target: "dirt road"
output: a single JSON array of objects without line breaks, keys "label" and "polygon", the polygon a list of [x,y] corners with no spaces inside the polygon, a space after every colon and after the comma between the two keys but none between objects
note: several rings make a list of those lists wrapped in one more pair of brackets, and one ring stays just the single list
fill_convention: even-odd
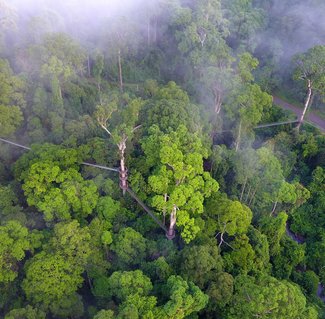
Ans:
[{"label": "dirt road", "polygon": [[[284,109],[290,110],[296,114],[298,119],[301,115],[303,111],[303,110],[297,106],[291,104],[287,102],[276,96],[273,96],[273,103],[277,105]],[[321,118],[316,114],[312,112],[309,112],[305,117],[307,121],[313,124],[319,128],[322,132],[325,132],[325,120]]]}]

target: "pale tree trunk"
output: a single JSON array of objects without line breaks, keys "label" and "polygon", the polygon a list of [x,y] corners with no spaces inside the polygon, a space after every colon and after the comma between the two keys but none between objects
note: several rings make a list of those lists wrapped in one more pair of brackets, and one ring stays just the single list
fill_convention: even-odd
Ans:
[{"label": "pale tree trunk", "polygon": [[245,202],[246,204],[250,195],[251,189],[253,187],[249,186],[248,190],[248,194],[247,192]]},{"label": "pale tree trunk", "polygon": [[[164,207],[163,212],[163,223],[165,226],[166,222],[166,207]],[[164,194],[164,198],[165,204],[167,201],[167,197],[168,197],[167,193]]]},{"label": "pale tree trunk", "polygon": [[215,237],[217,238],[220,233],[220,241],[218,245],[219,249],[224,242],[227,246],[228,246],[233,249],[233,247],[224,240],[224,236],[227,224],[224,224],[223,230],[217,233]]},{"label": "pale tree trunk", "polygon": [[217,86],[215,86],[213,90],[214,96],[215,112],[217,114],[219,114],[221,110],[222,102],[222,93],[221,89]]},{"label": "pale tree trunk", "polygon": [[58,89],[59,93],[58,91],[59,95],[59,97],[62,101],[62,93],[61,84],[62,83],[58,82]]},{"label": "pale tree trunk", "polygon": [[[119,150],[120,160],[120,167],[119,171],[120,177],[120,187],[122,190],[124,195],[126,190],[128,189],[128,181],[127,183],[128,174],[125,162],[125,157],[126,143],[128,139],[128,137],[124,132],[123,134],[120,141],[117,145]],[[135,127],[134,127],[132,131],[133,132],[141,127],[143,125],[139,125]],[[111,134],[107,129],[105,126],[107,132],[108,132],[110,136]]]},{"label": "pale tree trunk", "polygon": [[207,35],[207,34],[204,28],[199,28],[197,31],[197,33],[199,38],[200,44],[201,42],[201,47],[203,48]]},{"label": "pale tree trunk", "polygon": [[247,175],[245,178],[244,184],[243,184],[241,193],[240,198],[240,202],[242,202],[242,200],[245,189],[247,181]]},{"label": "pale tree trunk", "polygon": [[90,64],[90,58],[88,54],[87,59],[87,63],[88,77],[92,76],[91,75]]},{"label": "pale tree trunk", "polygon": [[236,141],[235,151],[237,152],[239,148],[241,136],[241,129],[242,123],[240,120],[239,126],[238,133]]},{"label": "pale tree trunk", "polygon": [[57,76],[58,84],[58,92],[60,100],[62,100],[62,95],[61,82]]},{"label": "pale tree trunk", "polygon": [[270,214],[271,217],[274,213],[276,209],[278,202],[279,201],[275,201],[274,206],[273,204],[273,208]]},{"label": "pale tree trunk", "polygon": [[257,189],[257,187],[253,192],[250,200],[248,204],[249,207],[253,202],[254,198],[255,200],[255,196]]},{"label": "pale tree trunk", "polygon": [[86,274],[88,282],[90,288],[92,289],[93,287],[92,283],[87,271],[86,270]]},{"label": "pale tree trunk", "polygon": [[304,109],[302,114],[298,122],[297,129],[298,132],[302,124],[308,108],[309,107],[311,103],[310,104],[312,97],[312,85],[311,80],[308,79],[308,86],[307,97],[304,105]]},{"label": "pale tree trunk", "polygon": [[220,242],[218,246],[220,248],[224,241],[223,237],[224,233],[222,232],[220,236]]},{"label": "pale tree trunk", "polygon": [[154,35],[153,42],[156,43],[157,41],[157,24],[158,26],[157,16],[155,16],[154,19]]},{"label": "pale tree trunk", "polygon": [[102,100],[101,87],[101,83],[99,79],[97,82],[97,84],[98,94],[100,102],[100,104],[102,104]]},{"label": "pale tree trunk", "polygon": [[120,186],[123,191],[123,196],[128,187],[127,178],[127,170],[125,164],[125,154],[127,137],[123,136],[122,140],[117,145],[119,150],[120,156]]},{"label": "pale tree trunk", "polygon": [[150,36],[151,31],[150,24],[151,24],[151,20],[149,16],[148,18],[147,25],[147,46],[150,47],[150,40],[151,34]]},{"label": "pale tree trunk", "polygon": [[123,92],[123,82],[122,71],[121,56],[121,51],[122,50],[118,49],[118,63],[119,75],[119,79],[120,91]]},{"label": "pale tree trunk", "polygon": [[172,239],[175,237],[175,231],[177,210],[177,206],[174,204],[173,208],[170,215],[170,225],[167,234],[166,233],[167,238],[171,240]]}]

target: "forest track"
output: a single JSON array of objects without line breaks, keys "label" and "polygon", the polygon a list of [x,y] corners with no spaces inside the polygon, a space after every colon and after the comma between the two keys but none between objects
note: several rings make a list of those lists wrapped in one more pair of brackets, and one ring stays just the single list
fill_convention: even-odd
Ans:
[{"label": "forest track", "polygon": [[[300,117],[303,111],[303,109],[295,105],[289,103],[274,95],[273,96],[273,100],[274,104],[284,109],[289,110],[293,112],[297,115],[297,118],[301,118]],[[315,113],[311,111],[306,115],[307,121],[304,121],[315,126],[320,129],[324,134],[325,132],[325,120],[323,119]]]}]

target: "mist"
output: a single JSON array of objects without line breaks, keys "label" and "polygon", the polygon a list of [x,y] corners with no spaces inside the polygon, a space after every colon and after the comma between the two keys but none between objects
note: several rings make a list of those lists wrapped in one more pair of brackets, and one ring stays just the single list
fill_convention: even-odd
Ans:
[{"label": "mist", "polygon": [[[123,17],[136,24],[138,33],[146,32],[148,22],[154,16],[164,15],[167,7],[178,1],[146,0],[96,0],[92,1],[82,0],[57,1],[49,0],[13,0],[4,2],[7,6],[11,7],[15,13],[19,32],[24,31],[37,18],[46,21],[49,32],[64,32],[81,41],[91,42],[91,38],[106,28],[106,32],[110,32],[110,22],[115,19]],[[266,4],[262,3],[259,7],[269,14],[269,20],[254,38],[255,44],[260,50],[272,51],[276,55],[280,54],[282,59],[288,61],[296,52],[303,52],[315,45],[324,43],[325,33],[325,21],[324,17],[325,5],[320,1],[312,0],[305,2],[273,0]],[[180,1],[180,4],[191,8],[195,6],[196,1]],[[165,28],[162,24],[159,28]]]},{"label": "mist", "polygon": [[279,49],[281,57],[285,62],[289,61],[294,54],[307,51],[310,48],[316,45],[323,45],[325,41],[325,21],[324,17],[325,7],[325,3],[321,1],[299,1],[301,2],[286,0],[288,1],[274,0],[269,4],[268,13],[270,17],[266,29],[262,32],[258,36],[261,47],[266,47],[266,50],[274,51],[275,54],[279,54]]}]

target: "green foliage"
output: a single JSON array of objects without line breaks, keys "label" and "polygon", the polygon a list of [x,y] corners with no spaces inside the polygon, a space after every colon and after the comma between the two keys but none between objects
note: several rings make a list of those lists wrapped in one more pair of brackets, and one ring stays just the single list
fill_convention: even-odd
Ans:
[{"label": "green foliage", "polygon": [[209,302],[208,309],[214,310],[224,308],[231,300],[233,295],[234,285],[234,280],[233,276],[225,272],[220,272],[214,276],[210,282],[206,292],[209,297]]},{"label": "green foliage", "polygon": [[[108,7],[75,1],[39,2],[37,10],[21,1],[0,0],[0,136],[32,148],[23,150],[0,141],[0,315],[6,319],[84,318],[151,319],[216,318],[315,319],[323,316],[322,302],[318,297],[319,282],[325,284],[325,186],[325,138],[318,130],[306,124],[299,135],[292,131],[293,124],[257,128],[260,124],[286,121],[294,118],[289,111],[273,106],[271,94],[288,95],[288,103],[303,102],[306,84],[310,81],[314,108],[321,112],[324,106],[324,45],[315,45],[324,32],[322,23],[305,23],[311,16],[315,22],[321,21],[325,6],[321,0],[268,1],[264,0],[174,0],[142,1],[138,12],[135,4],[121,5],[116,13],[112,1],[106,1]],[[117,173],[83,165],[84,161],[128,171],[128,181],[134,192],[175,235],[173,241],[166,237],[128,194],[122,197]],[[94,22],[87,19],[97,7]],[[78,30],[72,37],[65,31]],[[106,19],[107,12],[117,16]],[[110,139],[100,138],[107,133]]]},{"label": "green foliage", "polygon": [[23,308],[15,309],[14,309],[5,315],[5,319],[44,319],[46,318],[46,314],[41,310],[33,308],[33,307],[29,305]]},{"label": "green foliage", "polygon": [[306,299],[298,287],[298,286],[285,281],[281,281],[269,276],[262,276],[258,278],[247,276],[238,276],[235,281],[235,293],[228,311],[226,317],[230,319],[239,317],[244,319],[252,318],[257,316],[261,318],[312,318],[317,318],[317,313],[315,310],[311,310],[306,305]]},{"label": "green foliage", "polygon": [[147,249],[146,245],[147,241],[142,235],[133,229],[129,227],[120,230],[118,234],[113,237],[113,243],[111,246],[112,251],[116,253],[119,262],[122,266],[133,265],[138,265],[145,260]]},{"label": "green foliage", "polygon": [[233,157],[235,176],[235,184],[241,185],[241,190],[237,192],[241,202],[258,211],[258,215],[263,215],[263,212],[267,209],[271,209],[270,204],[274,202],[279,195],[279,190],[284,182],[284,177],[280,162],[269,147],[262,147],[256,150],[250,148],[246,150],[240,151]]},{"label": "green foliage", "polygon": [[[174,22],[177,29],[175,33],[175,37],[178,44],[178,48],[184,55],[189,57],[194,66],[203,66],[205,62],[216,63],[218,52],[224,43],[223,35],[224,36],[228,34],[227,23],[222,14],[219,0],[207,1],[203,0],[195,3],[193,12],[188,9],[184,9],[180,12],[178,19]],[[205,19],[208,15],[209,19]]]},{"label": "green foliage", "polygon": [[14,192],[13,187],[9,186],[11,185],[5,186],[1,186],[0,184],[0,211],[2,216],[7,216],[18,212],[22,209],[17,205],[18,203],[18,199]]},{"label": "green foliage", "polygon": [[176,130],[181,125],[185,125],[191,131],[196,131],[200,130],[199,124],[200,120],[199,110],[196,105],[192,104],[186,92],[177,86],[175,82],[169,82],[167,85],[159,89],[153,94],[153,98],[148,101],[144,107],[143,114],[140,115],[141,122],[145,123],[146,127],[149,128],[153,125],[157,125],[161,131],[166,132],[169,130]]},{"label": "green foliage", "polygon": [[121,301],[125,301],[132,295],[147,296],[153,287],[151,282],[149,278],[143,274],[139,269],[134,271],[119,271],[115,272],[109,277],[103,277],[95,279],[94,284],[93,295],[104,298],[110,298],[114,297]]},{"label": "green foliage", "polygon": [[36,148],[34,154],[28,154],[19,161],[16,167],[17,175],[20,175],[20,179],[24,182],[23,187],[29,205],[35,205],[40,211],[44,212],[45,220],[50,221],[54,219],[63,220],[71,219],[71,213],[80,219],[84,218],[92,212],[97,203],[98,196],[96,187],[93,181],[87,181],[83,179],[81,175],[73,165],[77,162],[78,154],[77,150],[66,150],[49,145],[40,148]]},{"label": "green foliage", "polygon": [[[236,152],[240,147],[241,141],[241,137],[243,133],[251,133],[253,127],[255,127],[261,120],[263,115],[267,110],[271,108],[272,104],[272,97],[267,93],[262,91],[260,87],[257,84],[245,83],[244,84],[235,89],[227,104],[225,106],[225,110],[228,118],[232,121],[236,120],[237,126],[236,124],[235,131],[237,136],[236,141]],[[248,74],[243,74],[244,79],[248,77]]]},{"label": "green foliage", "polygon": [[116,297],[121,300],[125,300],[131,295],[135,295],[146,296],[152,289],[152,285],[150,279],[144,275],[141,271],[138,270],[130,272],[114,272],[110,277],[108,283],[108,294]]},{"label": "green foliage", "polygon": [[231,0],[229,1],[224,1],[224,5],[226,10],[225,16],[229,21],[229,27],[233,44],[236,47],[248,49],[253,51],[256,46],[256,38],[257,34],[263,27],[265,23],[265,14],[264,10],[254,5],[254,1],[250,0],[240,1],[242,0]]},{"label": "green foliage", "polygon": [[324,249],[325,245],[325,236],[324,232],[320,234],[320,240],[312,243],[308,246],[307,255],[307,265],[322,277],[322,283],[323,281],[324,272],[323,267],[325,259]]},{"label": "green foliage", "polygon": [[260,206],[265,205],[268,203],[272,202],[279,188],[282,184],[284,179],[283,174],[279,160],[275,157],[269,149],[265,148],[261,148],[256,151],[258,162],[257,175],[255,179],[256,200],[260,201]]},{"label": "green foliage", "polygon": [[173,273],[174,272],[172,268],[167,262],[165,258],[166,257],[161,256],[155,260],[147,263],[142,266],[142,269],[149,277],[157,282],[166,282],[167,280]]},{"label": "green foliage", "polygon": [[289,184],[291,183],[284,182],[281,186],[279,190],[278,201],[280,202],[291,203],[293,204],[297,202],[296,188],[294,184]]},{"label": "green foliage", "polygon": [[72,220],[74,221],[57,223],[54,227],[54,232],[53,236],[49,241],[47,245],[45,245],[44,250],[46,250],[50,253],[56,250],[56,254],[61,255],[64,259],[72,262],[76,268],[84,268],[87,263],[89,255],[91,254],[91,246],[90,248],[91,236],[88,227],[81,228],[77,220]]},{"label": "green foliage", "polygon": [[238,96],[235,102],[238,108],[239,113],[239,117],[242,121],[245,126],[250,126],[250,127],[254,126],[259,123],[262,117],[262,113],[266,110],[272,106],[272,100],[271,96],[261,90],[259,86],[255,84],[248,86],[242,94]]},{"label": "green foliage", "polygon": [[171,276],[168,280],[165,289],[166,293],[169,297],[170,300],[167,303],[161,307],[161,314],[156,318],[170,318],[181,319],[186,317],[203,309],[207,305],[208,301],[208,296],[203,293],[200,289],[191,282],[187,282],[179,276]]},{"label": "green foliage", "polygon": [[79,297],[74,292],[81,286],[83,279],[81,276],[88,262],[88,258],[90,255],[90,234],[88,228],[81,228],[76,220],[55,224],[54,232],[48,243],[43,246],[43,251],[35,255],[26,265],[26,278],[23,280],[22,287],[26,294],[27,299],[35,303],[39,303],[50,309],[55,314],[59,316],[64,317],[72,313],[82,313],[82,304]]},{"label": "green foliage", "polygon": [[203,159],[207,157],[207,152],[198,136],[188,132],[184,126],[180,126],[176,131],[168,134],[164,134],[154,125],[150,130],[150,135],[142,141],[142,147],[145,154],[145,159],[147,168],[152,170],[153,174],[148,177],[149,190],[151,194],[151,205],[164,215],[171,214],[173,209],[177,206],[177,220],[176,224],[181,230],[182,239],[187,243],[195,238],[200,229],[196,222],[196,218],[203,213],[203,200],[218,190],[218,183],[211,177],[209,173],[203,171]]},{"label": "green foliage", "polygon": [[225,267],[226,271],[231,273],[235,275],[241,274],[245,274],[249,273],[254,270],[256,266],[255,263],[255,252],[253,248],[249,242],[249,238],[245,235],[241,235],[236,237],[230,244],[232,250],[224,254],[224,258],[226,266]]},{"label": "green foliage", "polygon": [[310,192],[310,199],[305,203],[293,211],[292,218],[293,222],[290,228],[292,231],[310,239],[307,245],[306,257],[307,261],[307,265],[319,275],[321,274],[321,268],[325,260],[324,248],[325,238],[323,229],[325,224],[324,213],[323,215],[325,204],[325,193],[324,182],[325,178],[324,169],[318,166],[312,173],[312,180],[307,187]]},{"label": "green foliage", "polygon": [[111,310],[101,310],[92,318],[95,319],[113,319],[114,317],[114,312]]},{"label": "green foliage", "polygon": [[324,92],[325,82],[324,72],[325,68],[325,45],[316,45],[303,54],[298,54],[293,58],[293,62],[296,67],[295,71],[293,76],[295,80],[302,80],[305,82],[309,79],[312,83],[312,89],[322,96],[323,96]]},{"label": "green foliage", "polygon": [[28,236],[28,229],[22,226],[18,221],[13,220],[7,222],[2,226],[0,226],[0,240],[1,244],[0,251],[0,283],[5,283],[13,281],[18,275],[19,266],[19,262],[23,260],[25,256],[26,251],[31,250],[31,245]]},{"label": "green foliage", "polygon": [[208,215],[212,217],[217,221],[215,232],[225,233],[230,236],[234,236],[238,234],[242,234],[246,233],[252,219],[252,213],[250,209],[246,206],[242,204],[238,201],[233,201],[229,199],[223,194],[218,194],[211,197],[207,202],[205,208]]},{"label": "green foliage", "polygon": [[75,41],[65,34],[59,33],[46,36],[44,43],[44,49],[42,56],[43,63],[40,70],[40,76],[49,80],[52,90],[53,99],[54,105],[63,107],[62,92],[62,87],[63,83],[83,72],[85,57],[84,53]]},{"label": "green foliage", "polygon": [[202,289],[203,289],[208,282],[218,273],[222,271],[223,265],[222,259],[219,253],[217,246],[202,245],[200,246],[185,247],[182,253],[182,261],[180,267],[180,274],[187,280],[192,281]]},{"label": "green foliage", "polygon": [[124,226],[126,222],[135,218],[135,214],[123,207],[122,207],[120,202],[115,200],[109,196],[104,196],[99,198],[96,208],[97,213],[100,218],[108,222],[113,227],[114,231],[117,231]]},{"label": "green foliage", "polygon": [[245,83],[247,82],[248,83],[254,80],[254,78],[252,74],[252,70],[256,69],[259,63],[260,62],[249,53],[245,52],[239,56],[238,69],[238,71],[242,81]]},{"label": "green foliage", "polygon": [[3,136],[11,135],[19,127],[22,122],[23,118],[21,108],[25,106],[26,103],[24,95],[25,93],[25,84],[23,80],[17,76],[14,75],[9,65],[8,61],[0,58],[0,111],[1,115],[0,120],[0,134]]},{"label": "green foliage", "polygon": [[145,318],[152,319],[156,318],[159,310],[155,307],[157,302],[156,297],[150,296],[142,296],[138,294],[128,296],[126,301],[121,304],[119,308],[119,314],[117,318]]},{"label": "green foliage", "polygon": [[250,226],[247,234],[249,238],[249,241],[255,253],[254,268],[256,270],[268,273],[269,270],[271,266],[270,264],[270,260],[269,245],[268,240],[266,235],[262,233],[257,229],[252,226]]},{"label": "green foliage", "polygon": [[273,259],[274,267],[274,272],[277,278],[284,279],[289,279],[292,272],[298,265],[303,263],[305,258],[305,245],[298,244],[290,238],[286,238],[282,239],[280,253],[276,255]]},{"label": "green foliage", "polygon": [[76,167],[76,164],[81,161],[81,157],[77,149],[68,149],[62,146],[58,146],[53,144],[46,143],[41,145],[36,145],[38,144],[32,146],[32,151],[27,153],[23,154],[15,164],[14,171],[15,175],[18,180],[23,180],[28,173],[28,169],[34,164],[40,162],[51,162],[54,166],[58,166],[62,169],[66,169],[72,167]]},{"label": "green foliage", "polygon": [[22,122],[23,118],[22,113],[19,108],[20,107],[14,106],[12,106],[8,107],[0,104],[0,111],[1,115],[0,124],[0,134],[3,136],[7,136],[14,132],[19,126]]},{"label": "green foliage", "polygon": [[91,239],[89,245],[90,243],[90,254],[88,258],[88,262],[86,266],[87,275],[91,278],[95,278],[99,276],[104,276],[110,267],[110,263],[107,259],[108,249],[111,243],[113,236],[111,230],[111,224],[98,218],[94,218],[89,225],[89,231]]},{"label": "green foliage", "polygon": [[32,165],[29,169],[23,187],[29,205],[33,205],[40,209],[45,214],[45,220],[50,221],[54,219],[65,220],[71,218],[70,212],[74,213],[76,217],[83,218],[90,214],[96,205],[98,196],[95,184],[91,181],[85,181],[77,170],[72,168],[62,171],[58,166],[54,166],[53,163],[45,162],[40,162]]},{"label": "green foliage", "polygon": [[308,293],[312,296],[314,296],[316,294],[317,294],[319,282],[319,277],[314,273],[316,272],[310,271],[310,270],[305,272],[303,277],[304,277],[302,286],[306,289],[307,293]]},{"label": "green foliage", "polygon": [[121,147],[122,143],[126,143],[127,139],[131,140],[134,134],[135,127],[137,123],[140,109],[141,109],[144,103],[141,98],[131,98],[127,93],[120,97],[116,93],[109,97],[105,96],[101,98],[100,104],[96,106],[96,111],[94,112],[94,116],[98,123],[113,140],[114,143],[118,145],[119,149]]},{"label": "green foliage", "polygon": [[50,310],[52,314],[56,317],[61,318],[66,318],[70,316],[73,316],[77,318],[81,318],[84,312],[84,307],[81,296],[76,293],[73,294],[62,299],[54,303],[50,306]]},{"label": "green foliage", "polygon": [[22,283],[22,287],[28,299],[34,303],[40,303],[47,307],[58,302],[71,295],[81,286],[83,279],[80,275],[80,268],[76,268],[74,264],[69,260],[58,254],[49,254],[45,252],[41,252],[33,257],[26,266],[26,277]]},{"label": "green foliage", "polygon": [[280,242],[284,235],[285,235],[286,229],[286,224],[288,217],[287,213],[281,212],[275,218],[271,217],[266,217],[262,219],[260,224],[262,233],[263,233],[267,236],[269,244],[270,250],[270,255],[273,256],[279,253],[280,249]]}]

